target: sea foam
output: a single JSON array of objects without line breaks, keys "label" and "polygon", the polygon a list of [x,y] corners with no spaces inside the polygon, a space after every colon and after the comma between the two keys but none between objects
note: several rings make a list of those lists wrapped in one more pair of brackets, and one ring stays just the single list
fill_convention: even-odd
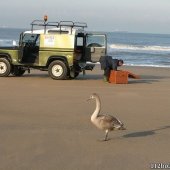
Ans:
[{"label": "sea foam", "polygon": [[109,50],[113,50],[124,51],[131,51],[129,52],[136,51],[134,52],[139,51],[143,52],[141,51],[154,52],[170,52],[170,46],[154,46],[156,45],[152,46],[146,46],[134,45],[118,44],[113,44],[109,45]]}]

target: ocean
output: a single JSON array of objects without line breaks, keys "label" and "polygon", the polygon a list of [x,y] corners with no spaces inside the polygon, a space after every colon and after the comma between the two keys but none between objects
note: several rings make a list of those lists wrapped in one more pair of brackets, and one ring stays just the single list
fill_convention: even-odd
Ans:
[{"label": "ocean", "polygon": [[111,33],[107,33],[108,41],[108,54],[113,56],[116,58],[123,59],[126,65],[137,66],[142,66],[163,67],[170,67],[170,35],[162,34],[155,34],[137,33],[117,32],[113,32]]},{"label": "ocean", "polygon": [[[159,34],[139,33],[117,32],[106,32],[107,36],[108,50],[107,48],[108,55],[114,56],[112,57],[114,58],[123,59],[125,64],[125,65],[136,66],[141,66],[162,67],[170,67],[170,35],[166,34]],[[24,29],[8,28],[0,28],[0,46],[12,46],[14,39],[17,43],[19,40],[19,36],[22,31],[26,31]]]}]

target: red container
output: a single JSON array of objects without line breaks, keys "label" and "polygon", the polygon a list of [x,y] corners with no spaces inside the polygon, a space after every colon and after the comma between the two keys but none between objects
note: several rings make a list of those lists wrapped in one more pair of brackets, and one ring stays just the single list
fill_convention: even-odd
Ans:
[{"label": "red container", "polygon": [[117,84],[128,84],[128,74],[130,74],[126,71],[117,71],[111,70],[109,80],[110,83]]}]

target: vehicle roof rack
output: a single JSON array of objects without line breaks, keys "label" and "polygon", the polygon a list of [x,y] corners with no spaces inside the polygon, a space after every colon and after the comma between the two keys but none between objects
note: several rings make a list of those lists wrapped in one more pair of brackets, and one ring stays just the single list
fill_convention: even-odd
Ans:
[{"label": "vehicle roof rack", "polygon": [[72,29],[76,27],[79,28],[83,28],[81,29],[85,30],[83,29],[87,27],[87,24],[83,22],[78,22],[68,21],[52,22],[47,22],[43,20],[34,20],[35,21],[32,21],[31,25],[31,29],[32,33],[34,30],[34,26],[39,26],[44,27],[44,33],[46,33],[47,26],[48,27],[55,27],[60,28],[60,32],[63,26],[64,27],[70,27],[71,31],[72,34]]},{"label": "vehicle roof rack", "polygon": [[71,28],[75,27],[79,27],[83,28],[83,29],[87,27],[87,24],[83,22],[79,22],[67,21],[60,21],[59,24],[60,27],[64,26],[69,27],[73,27]]}]

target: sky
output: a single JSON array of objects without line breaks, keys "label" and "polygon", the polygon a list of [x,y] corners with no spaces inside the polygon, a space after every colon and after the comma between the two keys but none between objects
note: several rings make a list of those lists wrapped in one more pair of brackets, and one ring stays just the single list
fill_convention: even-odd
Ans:
[{"label": "sky", "polygon": [[0,27],[4,26],[18,28],[30,28],[30,24],[32,20],[39,19],[43,19],[44,14],[48,15],[49,21],[57,21],[64,20],[86,22],[88,26],[88,30],[95,31],[126,31],[130,32],[153,33],[170,34],[170,0],[83,0],[37,0],[3,0],[1,2],[0,9],[1,13],[0,18]]}]

